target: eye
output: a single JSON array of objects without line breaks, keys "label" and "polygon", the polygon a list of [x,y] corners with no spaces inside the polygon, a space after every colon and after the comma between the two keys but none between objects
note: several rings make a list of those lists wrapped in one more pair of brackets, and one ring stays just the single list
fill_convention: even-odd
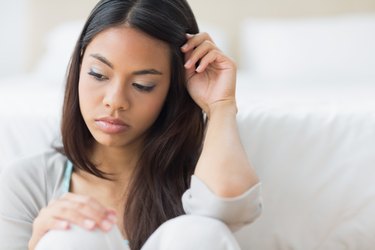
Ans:
[{"label": "eye", "polygon": [[133,86],[137,89],[142,92],[151,92],[154,88],[156,86],[148,86],[136,83],[132,83]]},{"label": "eye", "polygon": [[92,76],[96,79],[96,80],[101,81],[107,80],[109,78],[99,73],[94,71],[95,70],[89,69],[91,70],[87,73]]}]

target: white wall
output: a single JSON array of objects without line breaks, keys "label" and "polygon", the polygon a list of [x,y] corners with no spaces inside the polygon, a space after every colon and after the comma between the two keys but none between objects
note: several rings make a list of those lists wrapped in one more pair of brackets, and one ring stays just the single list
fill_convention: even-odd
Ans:
[{"label": "white wall", "polygon": [[8,76],[16,74],[25,70],[26,64],[24,57],[27,45],[26,34],[26,25],[28,4],[28,0],[14,0],[10,1],[0,1],[0,30],[1,34],[0,39],[0,77]]},{"label": "white wall", "polygon": [[[0,77],[9,75],[13,75],[32,71],[45,51],[44,42],[44,36],[57,25],[70,20],[85,19],[92,8],[98,0],[0,0],[0,29],[1,33],[0,42]],[[239,24],[245,17],[276,17],[280,18],[331,15],[343,13],[368,12],[375,12],[375,0],[257,0],[188,0],[199,22],[213,23],[224,30],[228,54],[237,59],[239,58],[238,44],[239,30]]]},{"label": "white wall", "polygon": [[225,31],[229,53],[227,53],[237,60],[240,58],[240,47],[238,41],[240,38],[240,25],[243,20],[248,17],[265,18],[298,18],[328,16],[353,13],[358,13],[375,12],[375,0],[188,0],[199,22],[205,22],[213,23]]}]

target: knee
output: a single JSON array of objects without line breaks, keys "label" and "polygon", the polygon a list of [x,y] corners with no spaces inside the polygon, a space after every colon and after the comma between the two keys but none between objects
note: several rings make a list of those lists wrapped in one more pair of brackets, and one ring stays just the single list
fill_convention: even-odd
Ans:
[{"label": "knee", "polygon": [[168,221],[162,225],[160,227],[155,233],[154,239],[158,242],[157,245],[163,249],[224,249],[232,249],[230,250],[240,249],[232,233],[226,225],[226,224],[218,220],[209,217],[190,215],[183,215]]},{"label": "knee", "polygon": [[86,230],[77,226],[72,226],[72,228],[66,231],[60,230],[54,230],[50,231],[44,235],[36,246],[35,250],[68,250],[79,249],[84,250],[121,249],[125,249],[121,237],[121,235],[116,228],[113,229],[109,232],[105,233],[99,230],[95,230],[91,231]]},{"label": "knee", "polygon": [[178,217],[177,217],[168,221],[162,225],[162,229],[173,232],[182,232],[187,231],[192,234],[207,235],[231,234],[231,232],[225,223],[216,219],[208,217],[203,216],[191,215],[183,215]]}]

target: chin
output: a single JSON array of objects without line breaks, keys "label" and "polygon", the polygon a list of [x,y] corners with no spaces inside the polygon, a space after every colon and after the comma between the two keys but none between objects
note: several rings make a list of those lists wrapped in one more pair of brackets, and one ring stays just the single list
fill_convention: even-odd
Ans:
[{"label": "chin", "polygon": [[122,148],[136,144],[136,142],[139,140],[134,140],[131,138],[125,138],[118,136],[108,135],[104,135],[106,136],[101,136],[95,137],[96,143],[97,143],[102,146],[107,147],[118,148]]},{"label": "chin", "polygon": [[106,140],[101,139],[103,140],[97,140],[97,143],[103,146],[108,147],[123,147],[127,145],[128,143],[129,145],[129,143],[122,141],[116,140],[104,139]]}]

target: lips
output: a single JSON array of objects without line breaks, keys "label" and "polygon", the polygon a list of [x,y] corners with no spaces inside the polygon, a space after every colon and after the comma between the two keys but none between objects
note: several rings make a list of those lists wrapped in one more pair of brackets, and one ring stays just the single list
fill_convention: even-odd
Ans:
[{"label": "lips", "polygon": [[102,132],[110,134],[115,134],[123,132],[129,129],[130,126],[123,121],[119,119],[111,117],[103,117],[105,118],[100,118],[95,120],[95,123],[96,125]]}]

